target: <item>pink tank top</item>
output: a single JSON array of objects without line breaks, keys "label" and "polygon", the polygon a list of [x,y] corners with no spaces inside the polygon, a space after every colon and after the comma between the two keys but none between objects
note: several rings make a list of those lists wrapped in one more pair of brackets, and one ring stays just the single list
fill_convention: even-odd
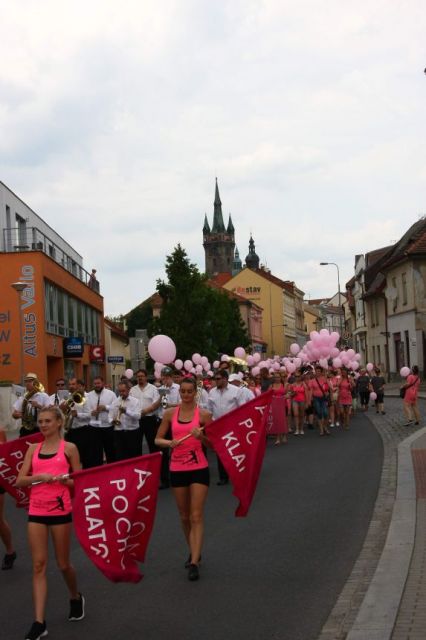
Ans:
[{"label": "pink tank top", "polygon": [[[30,498],[29,515],[40,516],[59,516],[69,514],[72,510],[70,491],[68,487],[58,482],[49,483],[42,483],[31,487]],[[40,450],[43,443],[39,443],[34,452],[32,459],[32,474],[35,475],[47,473],[57,476],[67,474],[70,470],[70,466],[65,454],[65,441],[61,440],[57,453],[53,457],[39,459]]]},{"label": "pink tank top", "polygon": [[[201,441],[191,436],[171,451],[171,455],[170,470],[176,472],[196,470],[208,467],[208,462],[202,447]],[[199,421],[199,407],[195,408],[193,417],[191,421],[183,423],[178,421],[180,407],[177,407],[172,418],[172,438],[178,440],[184,437],[194,428],[200,426]]]}]

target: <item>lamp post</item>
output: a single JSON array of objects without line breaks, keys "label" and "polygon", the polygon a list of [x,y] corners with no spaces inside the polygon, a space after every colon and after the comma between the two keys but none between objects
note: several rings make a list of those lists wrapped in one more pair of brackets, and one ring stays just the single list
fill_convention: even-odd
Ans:
[{"label": "lamp post", "polygon": [[11,286],[18,294],[18,305],[19,327],[19,341],[20,363],[20,383],[23,384],[24,372],[24,352],[22,342],[23,337],[22,322],[22,317],[20,301],[20,295],[23,290],[27,288],[27,284],[22,282],[18,282],[12,283]]},{"label": "lamp post", "polygon": [[341,302],[340,280],[340,277],[339,268],[337,264],[333,262],[320,262],[320,266],[324,266],[333,265],[335,266],[337,270],[338,292],[339,306],[340,328],[340,334],[342,340],[343,338],[343,312]]}]

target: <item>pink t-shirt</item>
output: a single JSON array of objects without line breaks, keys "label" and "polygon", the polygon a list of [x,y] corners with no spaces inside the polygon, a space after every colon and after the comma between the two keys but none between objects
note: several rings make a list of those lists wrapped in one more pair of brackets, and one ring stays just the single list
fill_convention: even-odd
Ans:
[{"label": "pink t-shirt", "polygon": [[[172,449],[170,467],[170,471],[176,472],[197,470],[208,467],[208,462],[203,450],[201,441],[191,435],[190,437],[176,447]],[[200,426],[199,417],[199,407],[195,408],[193,417],[190,422],[179,422],[179,415],[180,407],[176,407],[172,419],[172,438],[177,441],[190,433],[193,428]]]},{"label": "pink t-shirt", "polygon": [[308,385],[312,393],[313,397],[321,398],[325,398],[329,392],[329,386],[327,381],[325,377],[315,378],[316,379],[309,380]]},{"label": "pink t-shirt", "polygon": [[348,379],[342,378],[339,384],[339,395],[338,400],[339,404],[346,405],[352,405],[352,395],[351,391],[352,387],[351,383]]},{"label": "pink t-shirt", "polygon": [[[69,514],[72,510],[70,491],[68,487],[58,482],[49,483],[42,483],[31,487],[29,511],[29,515],[40,516],[61,516]],[[57,453],[53,456],[48,458],[39,458],[39,454],[43,443],[39,443],[34,452],[32,459],[32,475],[35,475],[47,473],[56,476],[68,474],[70,470],[70,465],[68,460],[65,455],[65,441],[61,440]]]},{"label": "pink t-shirt", "polygon": [[306,398],[305,388],[303,384],[299,383],[293,383],[291,386],[292,392],[293,390],[294,395],[292,399],[296,402],[305,402]]}]

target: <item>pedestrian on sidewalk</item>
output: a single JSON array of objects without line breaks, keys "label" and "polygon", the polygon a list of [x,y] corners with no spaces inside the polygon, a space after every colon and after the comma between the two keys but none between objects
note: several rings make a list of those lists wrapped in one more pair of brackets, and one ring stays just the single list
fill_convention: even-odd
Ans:
[{"label": "pedestrian on sidewalk", "polygon": [[375,367],[374,371],[374,375],[371,379],[371,385],[374,392],[376,393],[377,397],[375,401],[376,412],[377,414],[381,413],[383,415],[385,414],[384,405],[384,400],[385,378],[381,374],[380,367]]},{"label": "pedestrian on sidewalk", "polygon": [[48,555],[48,546],[49,532],[52,537],[57,564],[67,585],[70,595],[70,609],[68,621],[81,620],[84,616],[84,599],[77,589],[76,571],[70,562],[69,554],[72,523],[71,489],[74,481],[68,477],[70,471],[77,471],[81,468],[77,446],[73,443],[64,441],[62,433],[64,419],[59,407],[52,406],[43,408],[38,412],[38,425],[44,437],[44,441],[29,446],[16,483],[17,487],[30,487],[30,500],[28,520],[28,537],[31,549],[33,568],[33,595],[35,614],[35,620],[24,640],[36,640],[47,635],[45,616],[47,593],[47,579],[46,574]]},{"label": "pedestrian on sidewalk", "polygon": [[418,366],[413,366],[411,372],[407,377],[406,382],[402,387],[405,391],[403,399],[403,408],[407,421],[403,426],[409,426],[413,424],[419,425],[420,421],[420,414],[418,406],[418,393],[420,385],[420,378]]}]

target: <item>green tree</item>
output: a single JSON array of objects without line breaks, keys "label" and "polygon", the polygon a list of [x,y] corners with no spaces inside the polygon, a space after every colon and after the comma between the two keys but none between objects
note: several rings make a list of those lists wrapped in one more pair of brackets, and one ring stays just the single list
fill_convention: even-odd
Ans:
[{"label": "green tree", "polygon": [[195,352],[199,352],[214,360],[220,353],[232,353],[236,346],[248,347],[249,339],[240,315],[236,301],[231,299],[227,293],[214,289],[208,285],[206,276],[200,273],[195,265],[189,261],[186,251],[178,244],[171,255],[166,257],[166,267],[167,281],[157,280],[157,290],[163,301],[161,316],[154,321],[154,332],[170,336],[175,342],[179,358],[189,358]]}]

